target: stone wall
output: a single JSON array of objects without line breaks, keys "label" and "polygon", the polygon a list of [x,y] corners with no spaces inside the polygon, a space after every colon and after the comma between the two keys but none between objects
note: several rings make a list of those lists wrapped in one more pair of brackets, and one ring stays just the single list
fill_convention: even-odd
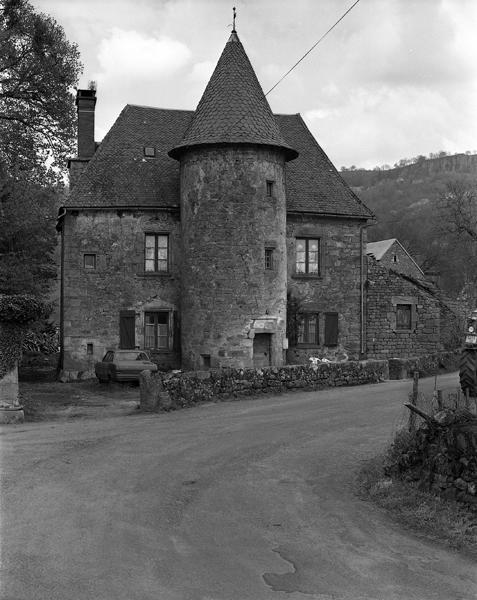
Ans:
[{"label": "stone wall", "polygon": [[203,402],[254,395],[262,393],[276,393],[293,390],[315,390],[330,387],[377,383],[388,378],[388,367],[386,361],[351,361],[342,363],[330,363],[320,364],[315,367],[301,365],[265,368],[261,369],[226,369],[206,371],[152,375],[146,371],[140,375],[141,395],[141,407],[146,410],[171,410],[193,405]]},{"label": "stone wall", "polygon": [[425,279],[423,272],[401,245],[396,240],[389,249],[379,261],[379,264],[383,267],[394,270],[419,280]]},{"label": "stone wall", "polygon": [[460,349],[452,352],[444,352],[417,357],[401,358],[393,358],[389,359],[389,378],[394,380],[412,378],[415,371],[419,372],[420,377],[430,376],[440,372],[449,372],[459,369],[460,356],[461,354]]},{"label": "stone wall", "polygon": [[[442,307],[438,296],[425,287],[412,282],[404,277],[380,265],[371,257],[368,261],[367,303],[367,354],[369,358],[382,359],[394,357],[402,358],[433,354],[445,348],[441,338],[440,324]],[[410,330],[401,330],[397,327],[396,318],[396,304],[412,304],[412,326]]]},{"label": "stone wall", "polygon": [[[149,310],[179,311],[180,242],[179,215],[170,212],[154,211],[141,212],[127,209],[123,210],[97,210],[69,211],[64,219],[64,314],[63,341],[64,345],[63,370],[70,377],[94,375],[94,363],[102,359],[107,348],[119,347],[119,317],[121,309],[135,311],[135,344],[144,348],[144,311]],[[146,273],[144,266],[144,242],[145,232],[168,232],[170,239],[170,268],[168,273]],[[169,350],[154,354],[160,368],[180,367],[180,357],[176,346]],[[96,269],[84,269],[84,253],[96,255]]]},{"label": "stone wall", "polygon": [[[269,364],[282,365],[286,323],[286,210],[284,172],[284,156],[282,151],[242,145],[191,149],[181,159],[181,220],[183,251],[182,276],[182,337],[181,341],[183,368],[198,369],[206,367],[251,367],[255,364],[254,350],[255,334],[260,333],[269,336],[271,360]],[[273,256],[272,269],[265,269],[265,248],[271,248]],[[273,182],[271,195],[267,195],[267,181]]]},{"label": "stone wall", "polygon": [[[338,340],[339,350],[354,359],[360,358],[361,329],[361,298],[360,275],[362,257],[366,246],[366,229],[360,234],[360,223],[355,220],[348,220],[319,217],[311,215],[287,216],[288,290],[298,301],[303,312],[319,312],[319,345],[311,348],[307,346],[297,346],[290,348],[287,354],[287,361],[306,363],[308,356],[323,356],[327,349],[324,340],[324,316],[326,312],[338,312]],[[321,251],[320,276],[301,275],[296,273],[296,240],[300,237],[316,237],[320,239]]]},{"label": "stone wall", "polygon": [[477,505],[477,417],[466,411],[455,411],[446,409],[435,414],[432,421],[423,423],[415,433],[401,433],[399,443],[394,443],[397,460],[388,467],[390,475],[396,474],[407,479],[418,481],[423,488],[432,490],[448,499],[453,499]]}]

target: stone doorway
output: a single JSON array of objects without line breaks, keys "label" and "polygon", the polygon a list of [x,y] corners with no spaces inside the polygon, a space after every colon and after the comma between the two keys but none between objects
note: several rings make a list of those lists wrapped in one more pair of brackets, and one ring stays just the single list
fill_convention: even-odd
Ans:
[{"label": "stone doorway", "polygon": [[259,333],[254,336],[253,342],[253,364],[255,368],[261,368],[271,366],[271,333]]}]

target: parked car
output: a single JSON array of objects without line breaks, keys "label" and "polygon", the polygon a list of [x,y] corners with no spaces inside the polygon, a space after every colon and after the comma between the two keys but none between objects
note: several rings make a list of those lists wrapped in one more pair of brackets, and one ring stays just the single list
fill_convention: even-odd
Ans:
[{"label": "parked car", "polygon": [[138,381],[140,373],[145,370],[150,370],[152,373],[158,370],[157,365],[152,362],[146,352],[142,350],[108,350],[100,363],[99,361],[95,365],[95,373],[98,379],[101,383],[112,381]]}]

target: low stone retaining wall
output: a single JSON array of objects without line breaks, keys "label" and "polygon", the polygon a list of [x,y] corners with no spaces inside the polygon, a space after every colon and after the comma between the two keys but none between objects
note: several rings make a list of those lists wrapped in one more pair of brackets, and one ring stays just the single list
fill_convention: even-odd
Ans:
[{"label": "low stone retaining wall", "polygon": [[431,423],[425,422],[417,430],[409,445],[399,458],[396,468],[400,475],[412,480],[418,481],[424,489],[432,490],[448,499],[454,499],[472,504],[477,505],[477,417],[466,411],[457,411],[446,409],[435,414]]},{"label": "low stone retaining wall", "polygon": [[166,374],[160,373],[152,375],[147,371],[140,375],[140,401],[142,410],[171,410],[209,401],[241,397],[263,393],[276,393],[292,390],[313,390],[331,387],[376,383],[388,379],[388,362],[384,360],[372,360],[368,361],[350,361],[339,363],[325,363],[315,366],[293,365],[260,369],[227,369],[193,372],[182,372]]},{"label": "low stone retaining wall", "polygon": [[401,379],[411,378],[415,370],[419,371],[421,377],[433,375],[441,371],[451,371],[459,369],[460,350],[457,351],[425,355],[424,356],[407,358],[389,358],[389,378],[394,380]]}]

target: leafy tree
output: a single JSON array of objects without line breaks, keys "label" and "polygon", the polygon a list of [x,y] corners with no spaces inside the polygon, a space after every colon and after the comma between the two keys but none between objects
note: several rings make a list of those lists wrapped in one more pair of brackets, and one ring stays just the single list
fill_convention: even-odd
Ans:
[{"label": "leafy tree", "polygon": [[0,220],[2,224],[0,231],[0,292],[4,294],[31,294],[41,297],[48,293],[52,281],[56,276],[56,267],[54,254],[57,243],[57,238],[54,225],[58,206],[60,202],[59,195],[55,189],[42,187],[35,183],[15,181],[11,178],[4,178],[1,184],[1,168],[0,171]]},{"label": "leafy tree", "polygon": [[462,239],[477,242],[477,187],[469,184],[463,181],[456,180],[448,183],[445,193],[441,196],[440,203],[441,218],[440,223],[441,230],[446,233],[456,234]]},{"label": "leafy tree", "polygon": [[76,85],[82,68],[77,47],[66,39],[63,28],[51,17],[34,11],[28,0],[0,0],[0,160],[10,177],[44,183],[59,180],[66,166],[66,158],[73,153],[73,143],[75,132],[75,109],[72,88]]}]

